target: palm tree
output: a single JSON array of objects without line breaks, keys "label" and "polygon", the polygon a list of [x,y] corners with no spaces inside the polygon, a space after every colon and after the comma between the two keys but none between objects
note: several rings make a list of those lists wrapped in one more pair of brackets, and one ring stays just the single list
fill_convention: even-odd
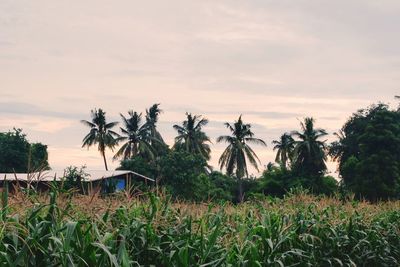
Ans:
[{"label": "palm tree", "polygon": [[181,149],[190,153],[201,155],[204,159],[209,160],[211,150],[209,145],[210,141],[209,137],[202,131],[202,127],[208,125],[208,120],[199,115],[193,115],[190,113],[186,113],[187,119],[183,122],[182,126],[178,125],[174,125],[173,128],[178,132],[178,136],[175,138],[175,142],[174,149]]},{"label": "palm tree", "polygon": [[161,135],[158,131],[156,127],[157,121],[158,123],[158,118],[160,114],[162,111],[159,107],[160,104],[154,104],[147,110],[146,111],[146,123],[148,127],[149,132],[151,137],[159,140],[160,142],[165,143]]},{"label": "palm tree", "polygon": [[332,142],[330,146],[329,147],[328,155],[331,156],[333,161],[338,161],[340,162],[343,155],[345,151],[346,146],[345,145],[346,138],[345,134],[343,130],[338,131],[340,132],[335,132],[334,135],[339,139],[336,141]]},{"label": "palm tree", "polygon": [[101,109],[95,109],[91,111],[91,121],[81,120],[81,124],[82,123],[90,128],[90,132],[84,137],[82,147],[89,147],[98,144],[98,149],[103,158],[106,170],[108,170],[107,162],[105,155],[105,151],[107,147],[112,150],[116,146],[118,142],[119,134],[118,134],[112,130],[119,122],[113,122],[107,123],[106,121],[105,112]]},{"label": "palm tree", "polygon": [[296,137],[298,139],[293,143],[295,144],[294,153],[294,165],[295,169],[303,174],[308,175],[314,177],[318,177],[322,175],[326,169],[326,165],[325,162],[327,158],[325,153],[327,148],[326,145],[326,140],[321,141],[320,139],[328,134],[324,129],[317,128],[316,130],[314,127],[314,118],[305,118],[303,123],[301,121],[301,131],[296,131],[292,132],[292,136]]},{"label": "palm tree", "polygon": [[119,138],[119,141],[126,141],[117,152],[114,156],[114,159],[122,158],[124,160],[131,158],[140,154],[144,157],[150,158],[150,159],[154,158],[154,151],[151,145],[151,140],[155,140],[150,135],[149,125],[142,123],[142,114],[132,111],[127,112],[129,116],[127,119],[124,115],[120,114],[125,128],[120,127],[123,136]]},{"label": "palm tree", "polygon": [[231,131],[231,135],[227,136],[221,136],[217,138],[217,142],[224,142],[228,143],[228,147],[224,151],[219,159],[219,163],[221,170],[225,167],[228,175],[231,176],[235,172],[238,183],[238,200],[240,203],[243,199],[242,179],[244,176],[248,177],[247,160],[258,172],[258,164],[260,161],[256,154],[248,144],[251,143],[266,146],[266,143],[262,140],[254,137],[254,134],[251,130],[251,124],[244,124],[242,120],[242,116],[239,116],[239,119],[232,126],[229,122],[224,125]]},{"label": "palm tree", "polygon": [[290,134],[286,133],[284,133],[280,138],[280,140],[276,140],[272,141],[272,144],[275,145],[273,148],[274,151],[277,150],[275,161],[281,165],[284,169],[286,169],[289,161],[291,160],[293,151],[295,146],[294,145],[294,140]]}]

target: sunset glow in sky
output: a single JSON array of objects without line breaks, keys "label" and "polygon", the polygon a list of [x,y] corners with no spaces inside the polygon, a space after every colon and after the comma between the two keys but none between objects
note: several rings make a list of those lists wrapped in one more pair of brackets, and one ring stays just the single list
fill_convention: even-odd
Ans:
[{"label": "sunset glow in sky", "polygon": [[[298,129],[300,120],[307,116],[315,116],[317,127],[325,128],[331,134],[339,129],[350,115],[359,109],[380,101],[397,105],[393,97],[400,92],[400,1],[394,0],[369,1],[365,0],[344,1],[299,0],[199,1],[103,1],[99,0],[77,1],[37,1],[1,0],[0,5],[0,131],[6,131],[15,127],[23,129],[30,141],[37,141],[48,145],[50,166],[55,169],[62,169],[69,165],[87,165],[89,169],[103,169],[103,162],[95,147],[89,150],[81,148],[81,141],[88,130],[78,121],[90,118],[90,109],[103,107],[110,120],[119,120],[119,114],[132,109],[143,112],[154,103],[160,103],[163,110],[158,127],[168,144],[172,145],[175,133],[171,126],[184,120],[186,111],[203,115],[211,121],[205,130],[213,140],[211,165],[215,165],[225,145],[215,144],[215,137],[229,133],[222,123],[235,121],[241,113],[245,122],[252,123],[256,135],[268,142],[268,148],[254,147],[264,165],[274,159],[271,142],[285,132]],[[111,162],[112,152],[107,150],[111,167],[116,167],[119,162]]]}]

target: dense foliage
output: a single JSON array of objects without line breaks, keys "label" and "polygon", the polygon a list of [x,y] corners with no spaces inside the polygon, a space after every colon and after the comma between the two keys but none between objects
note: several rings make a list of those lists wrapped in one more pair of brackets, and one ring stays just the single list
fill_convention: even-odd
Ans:
[{"label": "dense foliage", "polygon": [[400,113],[396,110],[390,110],[388,106],[383,104],[378,104],[357,112],[348,120],[338,134],[339,140],[332,144],[330,150],[330,154],[339,161],[339,170],[345,187],[353,192],[359,197],[363,197],[375,201],[379,199],[396,198],[400,198]]},{"label": "dense foliage", "polygon": [[41,170],[49,169],[47,146],[40,143],[31,143],[26,139],[26,135],[22,133],[22,129],[13,129],[15,130],[4,133],[0,133],[0,173],[11,173],[16,172],[16,173]]},{"label": "dense foliage", "polygon": [[[300,129],[285,133],[272,142],[276,155],[275,160],[277,164],[269,163],[260,177],[249,177],[248,167],[252,165],[256,170],[261,164],[252,145],[266,145],[263,140],[256,138],[250,124],[244,123],[241,116],[233,123],[224,123],[231,134],[218,137],[216,142],[224,142],[228,145],[220,157],[219,163],[221,170],[226,170],[226,174],[215,172],[207,162],[210,158],[210,140],[203,128],[208,124],[208,120],[199,115],[186,114],[186,118],[181,125],[173,125],[178,134],[171,149],[164,141],[156,125],[162,112],[157,103],[146,110],[144,119],[141,113],[129,110],[127,118],[121,114],[123,124],[121,135],[113,131],[118,122],[107,122],[105,112],[101,109],[92,110],[90,121],[81,121],[91,129],[83,141],[83,146],[97,146],[103,158],[106,169],[105,150],[121,145],[114,158],[121,160],[119,169],[131,170],[155,179],[158,187],[164,187],[176,198],[197,201],[209,199],[239,202],[261,194],[281,197],[293,188],[304,188],[315,194],[331,195],[338,193],[343,195],[354,193],[356,197],[376,201],[382,199],[400,199],[400,112],[380,103],[359,111],[351,116],[339,132],[335,133],[337,140],[328,145],[326,138],[328,133],[324,129],[316,127],[316,121],[309,116],[300,123]],[[0,172],[28,172],[49,168],[47,160],[47,147],[40,143],[30,144],[20,129],[0,134]],[[326,163],[328,156],[338,161],[340,183],[327,174]]]},{"label": "dense foliage", "polygon": [[140,155],[143,157],[150,159],[155,159],[155,152],[151,145],[151,138],[149,126],[148,124],[142,122],[142,114],[132,111],[128,112],[129,117],[126,117],[122,114],[120,114],[124,127],[121,127],[122,136],[118,138],[118,142],[124,142],[114,156],[114,160],[120,158],[125,159],[125,160]]},{"label": "dense foliage", "polygon": [[163,187],[175,198],[195,201],[216,200],[222,200],[233,201],[233,197],[236,191],[236,181],[230,177],[218,172],[213,172],[209,173],[206,161],[200,154],[194,154],[184,151],[176,151],[172,150],[162,156],[157,161],[147,162],[143,157],[135,157],[131,159],[122,161],[119,169],[124,170],[132,170],[148,177],[155,178],[158,186]]},{"label": "dense foliage", "polygon": [[316,194],[332,195],[338,191],[338,183],[334,177],[325,175],[318,178],[319,182],[315,184],[315,179],[306,176],[302,176],[298,175],[295,171],[289,170],[280,166],[271,166],[270,168],[264,171],[260,179],[260,183],[264,194],[278,197],[282,197],[293,188],[299,188],[308,189],[312,192]]},{"label": "dense foliage", "polygon": [[202,129],[202,128],[208,124],[208,119],[203,118],[199,115],[193,115],[189,113],[186,113],[186,120],[183,121],[182,125],[174,125],[173,128],[177,131],[178,135],[175,139],[174,149],[180,151],[185,151],[194,154],[201,155],[205,160],[209,160],[211,151],[209,143],[211,142],[209,138]]},{"label": "dense foliage", "polygon": [[217,205],[178,203],[172,203],[167,199],[151,194],[141,200],[115,197],[107,199],[88,197],[70,198],[66,195],[57,196],[57,192],[53,191],[47,200],[39,196],[21,196],[10,199],[11,204],[7,207],[7,196],[3,198],[3,207],[0,219],[0,266],[293,266],[398,266],[400,257],[400,211],[398,202],[373,205],[355,202],[342,203],[338,200],[325,198],[317,199],[301,194],[288,195],[284,200],[276,199],[269,201],[250,202],[235,206],[229,204]]}]

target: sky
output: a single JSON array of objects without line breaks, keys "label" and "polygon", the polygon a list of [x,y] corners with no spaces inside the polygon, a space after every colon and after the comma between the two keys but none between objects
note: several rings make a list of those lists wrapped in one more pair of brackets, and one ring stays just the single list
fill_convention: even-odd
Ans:
[{"label": "sky", "polygon": [[[122,1],[88,0],[84,1],[50,0],[0,0],[0,131],[7,131],[13,127],[22,128],[30,141],[48,144],[49,161],[52,168],[61,170],[70,165],[87,165],[88,169],[103,169],[103,162],[96,148],[81,148],[82,139],[89,130],[80,123],[81,119],[90,119],[90,109],[104,108],[109,121],[120,120],[119,114],[133,110],[142,112],[154,103],[160,103],[163,110],[158,127],[168,144],[172,145],[176,134],[171,125],[183,122],[186,112],[201,114],[211,121],[204,129],[213,141],[211,165],[216,166],[225,145],[215,143],[216,136],[229,134],[223,123],[235,121],[241,113],[245,122],[251,123],[256,136],[268,142],[268,148],[254,147],[261,160],[261,167],[274,160],[271,142],[285,132],[299,129],[299,122],[309,115],[316,119],[316,126],[324,128],[330,133],[329,140],[334,140],[333,133],[338,130],[354,111],[380,101],[396,106],[394,95],[400,94],[400,0],[347,0],[327,1],[321,0],[175,1]],[[118,161],[111,162],[112,152],[106,151],[111,167],[118,167]],[[334,173],[336,165],[329,163],[330,169]]]}]

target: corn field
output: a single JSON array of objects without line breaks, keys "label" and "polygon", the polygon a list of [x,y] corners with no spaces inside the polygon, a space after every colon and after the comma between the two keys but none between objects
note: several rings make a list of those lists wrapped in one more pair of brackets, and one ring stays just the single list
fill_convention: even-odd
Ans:
[{"label": "corn field", "polygon": [[300,193],[289,194],[283,199],[267,199],[250,201],[239,205],[227,203],[189,203],[174,201],[163,195],[152,193],[136,197],[129,197],[122,194],[108,197],[74,195],[53,190],[45,195],[19,192],[9,195],[5,189],[2,195],[2,204],[0,224],[0,266],[400,266],[400,202],[371,203],[350,201],[343,202],[335,198],[319,198]]}]

